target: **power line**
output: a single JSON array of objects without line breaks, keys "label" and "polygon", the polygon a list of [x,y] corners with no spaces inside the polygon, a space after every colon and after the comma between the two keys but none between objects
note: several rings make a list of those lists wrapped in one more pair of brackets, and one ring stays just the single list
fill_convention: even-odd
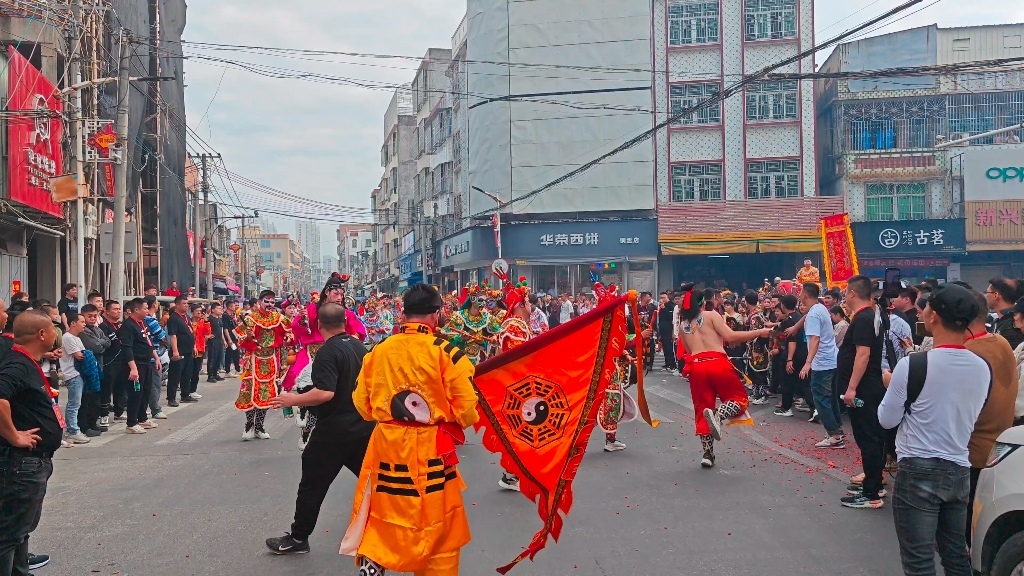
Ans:
[{"label": "power line", "polygon": [[471,219],[492,213],[502,208],[538,195],[593,168],[607,159],[626,151],[653,137],[656,133],[683,118],[712,105],[716,105],[733,95],[741,91],[748,85],[759,81],[773,71],[806,58],[821,50],[834,45],[909,8],[922,2],[924,0],[910,0],[884,13],[842,33],[822,43],[766,67],[757,73],[753,74],[694,105],[683,109],[672,115],[666,120],[658,123],[652,128],[560,177],[516,198],[510,199],[509,203],[484,210],[471,215]]}]

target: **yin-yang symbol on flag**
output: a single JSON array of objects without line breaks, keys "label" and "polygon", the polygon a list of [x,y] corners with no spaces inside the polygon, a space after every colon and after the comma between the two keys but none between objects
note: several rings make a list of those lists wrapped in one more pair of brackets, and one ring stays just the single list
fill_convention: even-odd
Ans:
[{"label": "yin-yang symbol on flag", "polygon": [[567,426],[571,412],[568,400],[561,387],[556,383],[538,376],[529,376],[507,386],[501,412],[509,425],[509,429],[516,438],[534,448],[540,448],[561,437]]}]

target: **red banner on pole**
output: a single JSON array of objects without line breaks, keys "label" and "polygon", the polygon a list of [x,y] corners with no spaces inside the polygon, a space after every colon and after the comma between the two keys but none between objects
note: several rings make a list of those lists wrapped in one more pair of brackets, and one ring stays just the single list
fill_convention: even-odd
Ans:
[{"label": "red banner on pole", "polygon": [[827,286],[844,285],[853,276],[859,274],[859,268],[848,214],[844,213],[821,218],[822,247],[823,251]]}]

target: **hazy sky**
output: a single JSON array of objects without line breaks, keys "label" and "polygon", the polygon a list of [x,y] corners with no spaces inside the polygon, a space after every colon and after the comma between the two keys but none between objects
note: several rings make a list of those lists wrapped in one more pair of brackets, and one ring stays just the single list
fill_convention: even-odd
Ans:
[{"label": "hazy sky", "polygon": [[[380,150],[383,139],[383,118],[392,94],[387,91],[295,80],[274,79],[228,68],[219,63],[190,59],[185,63],[187,123],[224,157],[228,170],[289,193],[348,206],[369,207],[369,193],[381,181]],[[430,47],[451,48],[451,36],[465,12],[465,0],[376,0],[372,2],[349,0],[194,0],[189,3],[184,40],[201,42],[420,56]],[[186,52],[228,59],[388,83],[411,82],[417,61],[308,56],[329,62],[273,57],[236,52],[213,52],[186,46]],[[1024,2],[1017,0],[993,0],[986,2],[959,0],[926,0],[919,6],[929,6],[877,32],[881,33],[935,23],[945,27],[1016,22],[1024,22]],[[819,42],[897,5],[904,0],[817,0],[815,4],[816,38]],[[323,226],[324,249],[334,245],[333,227]],[[259,194],[237,187],[246,205]],[[281,230],[294,234],[294,224],[282,221]],[[816,58],[819,65],[828,56],[827,51]],[[590,0],[578,0],[582,9]]]}]

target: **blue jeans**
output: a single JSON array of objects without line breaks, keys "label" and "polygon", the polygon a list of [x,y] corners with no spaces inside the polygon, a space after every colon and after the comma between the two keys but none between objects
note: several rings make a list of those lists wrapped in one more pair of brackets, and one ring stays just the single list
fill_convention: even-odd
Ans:
[{"label": "blue jeans", "polygon": [[78,425],[78,413],[81,407],[81,403],[84,385],[84,382],[80,375],[65,381],[65,385],[68,391],[68,398],[65,410],[65,420],[67,424],[67,430],[69,434],[74,435],[80,432]]},{"label": "blue jeans", "polygon": [[810,385],[815,407],[820,419],[828,434],[835,436],[843,434],[838,395],[834,382],[836,369],[822,370],[811,370],[810,372]]},{"label": "blue jeans", "polygon": [[967,521],[967,507],[970,488],[970,468],[937,458],[902,458],[899,463],[892,503],[895,524],[904,574],[908,576],[935,576],[934,552],[937,548],[946,576],[972,576],[964,529]]}]

